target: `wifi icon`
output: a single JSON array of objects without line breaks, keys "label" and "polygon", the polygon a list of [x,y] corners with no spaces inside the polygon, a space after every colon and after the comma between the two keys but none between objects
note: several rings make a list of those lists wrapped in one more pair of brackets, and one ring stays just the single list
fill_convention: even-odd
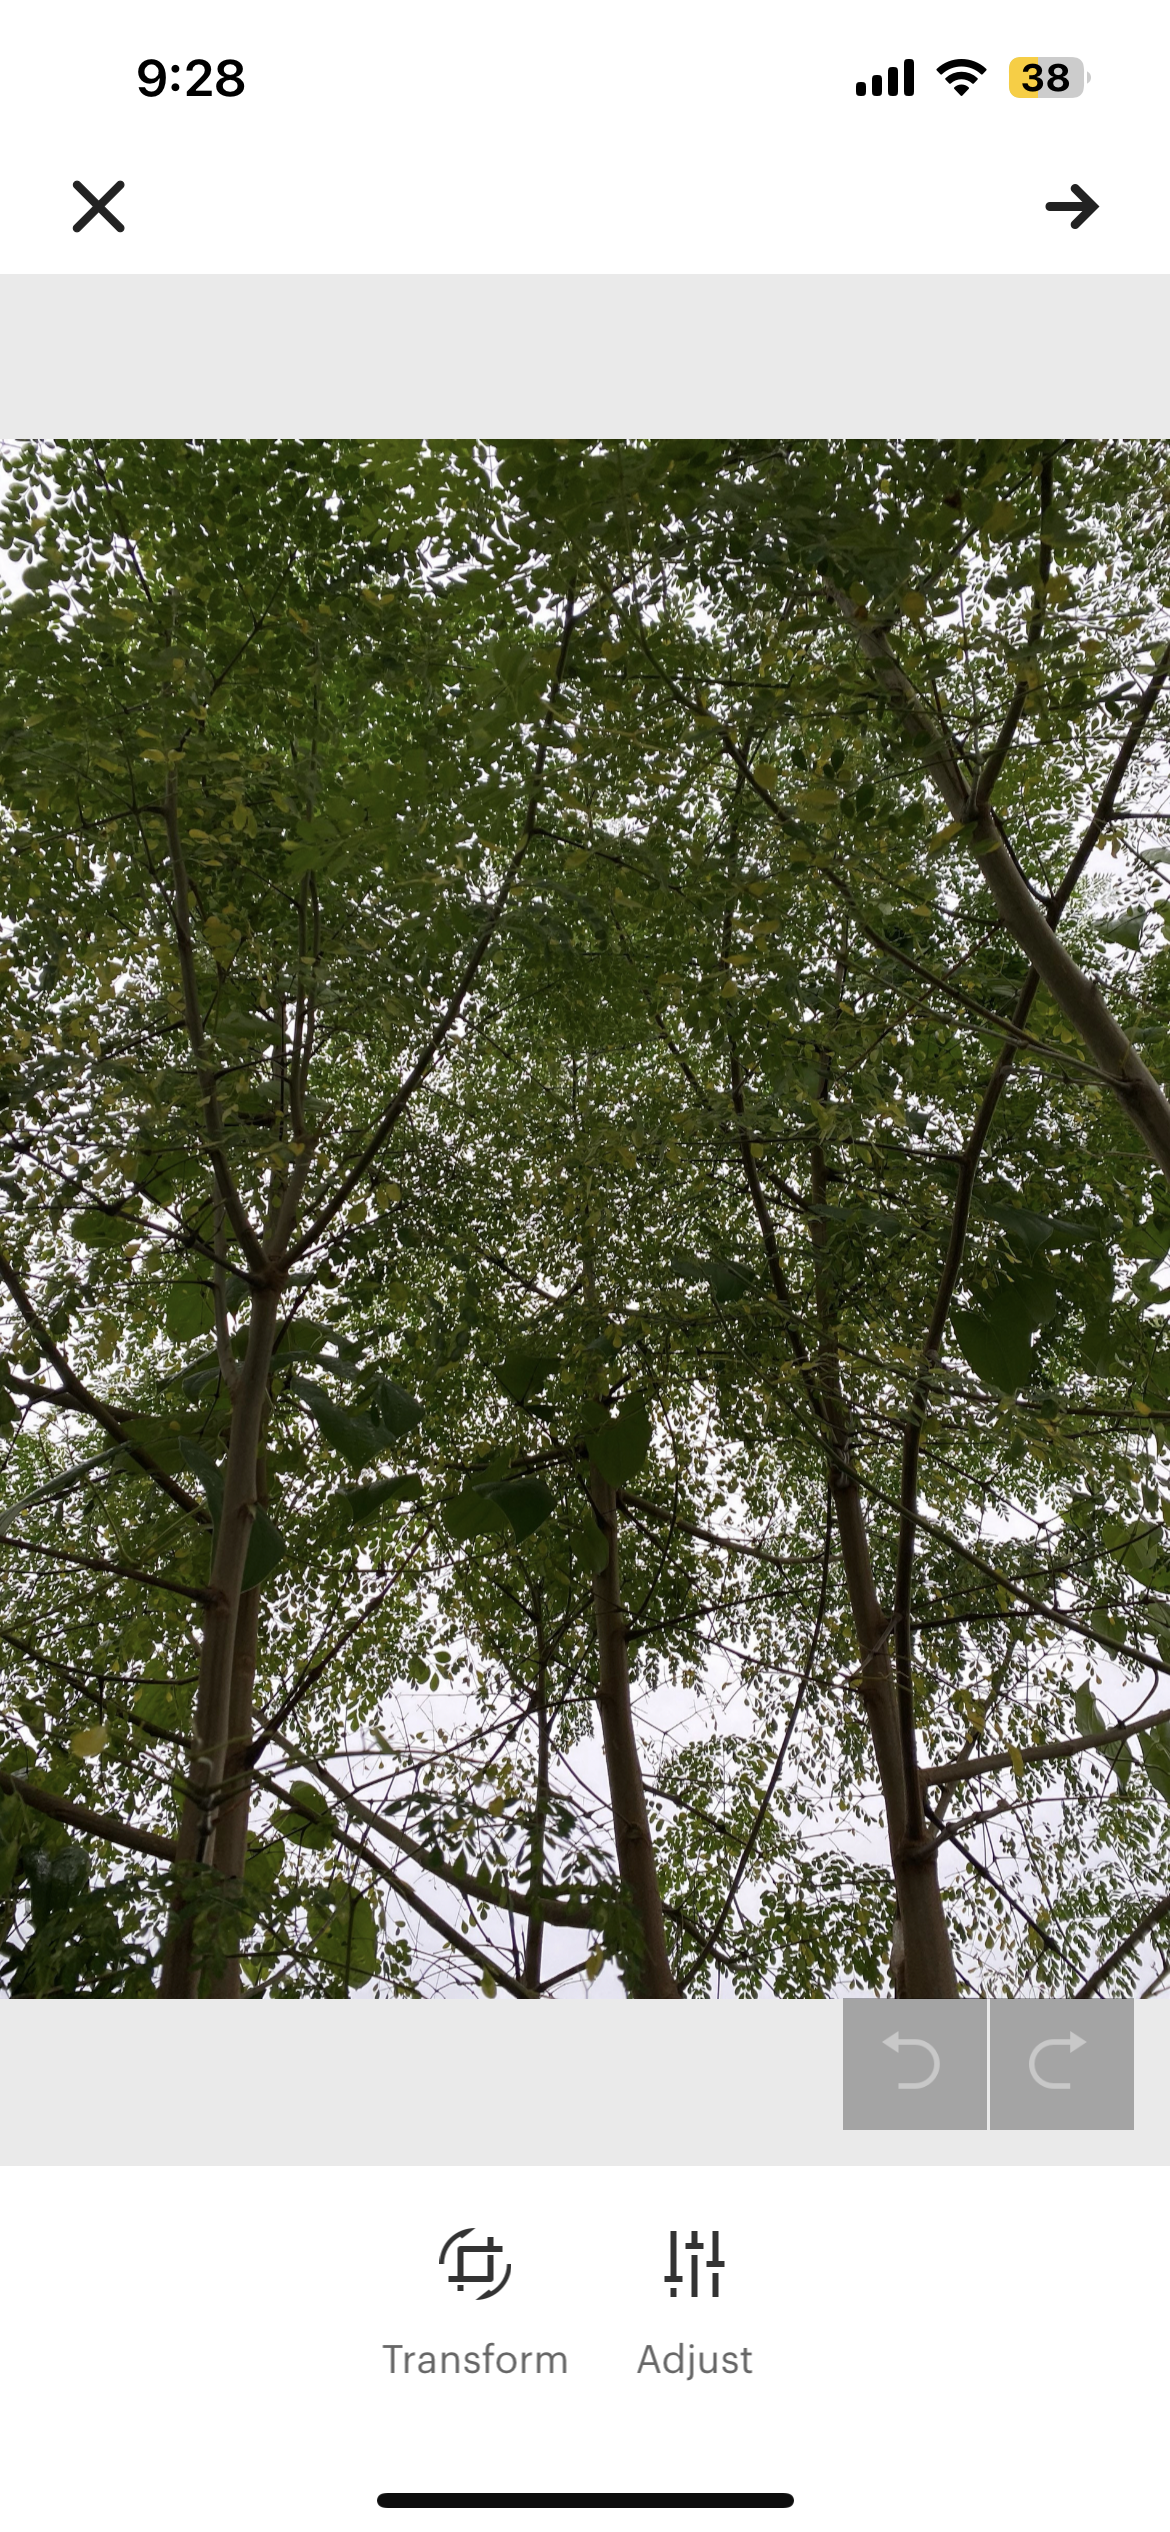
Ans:
[{"label": "wifi icon", "polygon": [[984,75],[987,67],[970,58],[955,58],[938,66],[938,73],[957,94],[964,95],[974,86],[978,78]]}]

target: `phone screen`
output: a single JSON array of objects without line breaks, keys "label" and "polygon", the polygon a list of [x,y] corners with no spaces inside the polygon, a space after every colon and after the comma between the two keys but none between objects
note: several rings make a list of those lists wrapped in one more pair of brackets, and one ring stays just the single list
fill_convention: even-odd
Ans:
[{"label": "phone screen", "polygon": [[2,2336],[13,2519],[106,2532],[358,2532],[387,2512],[408,2532],[634,2532],[788,2515],[809,2532],[1154,2523],[1163,2479],[1156,2373],[1170,2110],[1170,379],[1161,135],[1167,35],[1074,12],[1042,53],[998,0],[942,33],[935,8],[808,18],[753,0],[480,8],[82,9],[8,29],[0,281],[0,2003],[7,2291]]}]

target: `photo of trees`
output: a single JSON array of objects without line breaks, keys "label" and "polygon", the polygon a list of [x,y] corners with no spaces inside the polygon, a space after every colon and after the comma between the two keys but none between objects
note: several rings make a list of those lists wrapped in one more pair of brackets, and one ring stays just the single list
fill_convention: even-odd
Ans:
[{"label": "photo of trees", "polygon": [[0,1987],[12,1998],[631,2000],[1157,1994],[1170,1974],[1170,700],[1170,447],[1151,442],[10,442],[0,477]]}]

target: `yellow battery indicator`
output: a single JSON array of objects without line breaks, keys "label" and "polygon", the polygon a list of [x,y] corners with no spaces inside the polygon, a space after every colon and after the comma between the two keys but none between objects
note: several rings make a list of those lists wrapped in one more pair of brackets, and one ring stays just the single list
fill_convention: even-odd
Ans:
[{"label": "yellow battery indicator", "polygon": [[1014,58],[1009,65],[1009,87],[1011,96],[1022,99],[1068,97],[1081,96],[1085,85],[1084,63],[1078,58],[1033,55]]}]

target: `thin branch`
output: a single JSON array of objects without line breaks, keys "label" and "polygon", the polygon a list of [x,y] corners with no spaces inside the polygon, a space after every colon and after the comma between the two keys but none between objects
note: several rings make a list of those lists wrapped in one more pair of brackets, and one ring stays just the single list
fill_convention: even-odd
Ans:
[{"label": "thin branch", "polygon": [[[356,1857],[383,1882],[451,1947],[465,1955],[486,1976],[522,2001],[526,1991],[502,1967],[446,1921],[366,1845],[330,1821],[330,1833],[337,1844]],[[269,1790],[278,1794],[285,1806],[318,1823],[319,1815],[300,1802],[276,1782],[257,1771],[257,1780]]]},{"label": "thin branch", "polygon": [[818,1602],[806,1660],[771,1773],[734,1870],[719,1915],[699,1954],[679,1982],[681,1992],[685,1993],[711,1955],[726,1923],[761,1833],[780,1778],[792,1735],[810,1682],[825,1612],[834,1521],[832,1499],[829,1495]]},{"label": "thin branch", "polygon": [[1141,1918],[1131,1932],[1097,1968],[1077,1991],[1078,1999],[1087,1999],[1099,1993],[1102,1986],[1116,1968],[1138,1948],[1147,1935],[1170,1916],[1170,1896],[1159,1901]]},{"label": "thin branch", "polygon": [[175,1843],[148,1831],[137,1829],[113,1813],[98,1814],[6,1772],[0,1772],[0,1793],[18,1798],[31,1809],[80,1833],[173,1863],[176,1855]]},{"label": "thin branch", "polygon": [[[285,1753],[290,1765],[304,1765],[352,1817],[390,1842],[426,1872],[447,1883],[470,1900],[528,1916],[528,1896],[499,1883],[488,1884],[469,1873],[461,1873],[363,1802],[318,1761],[296,1750],[280,1732],[269,1733]],[[595,1914],[541,1894],[541,1915],[546,1923],[586,1931],[597,1931]],[[272,1781],[256,1770],[257,1780],[270,1785]],[[282,1787],[273,1787],[286,1799]]]},{"label": "thin branch", "polygon": [[683,1534],[732,1554],[742,1555],[770,1566],[779,1572],[789,1574],[798,1567],[814,1562],[812,1554],[786,1558],[754,1542],[736,1539],[679,1516],[674,1516],[668,1507],[660,1506],[634,1495],[619,1490],[618,1501],[620,1508],[656,1521],[674,1521],[674,1527]]},{"label": "thin branch", "polygon": [[52,1337],[10,1261],[0,1250],[0,1281],[6,1286],[45,1357],[53,1365],[68,1394],[68,1402],[95,1420],[110,1435],[183,1511],[207,1526],[209,1517],[201,1505],[152,1461],[149,1453],[129,1440],[118,1416],[83,1384]]},{"label": "thin branch", "polygon": [[190,920],[189,883],[179,834],[177,792],[174,774],[167,777],[164,814],[173,885],[173,928],[178,954],[187,1032],[197,1072],[207,1126],[208,1152],[215,1181],[229,1221],[252,1273],[266,1283],[268,1279],[268,1262],[262,1244],[248,1216],[228,1164],[223,1146],[223,1124],[213,1068],[206,1063],[206,1042],[199,997]]},{"label": "thin branch", "polygon": [[1138,1716],[1127,1722],[1119,1722],[1073,1738],[1015,1747],[993,1754],[920,1770],[924,1785],[951,1785],[1011,1768],[1065,1759],[1088,1751],[1107,1750],[1120,1744],[1136,1732],[1146,1732],[1170,1721],[1169,1707],[1147,1715]]},{"label": "thin branch", "polygon": [[219,1593],[204,1587],[184,1584],[151,1574],[134,1566],[57,1547],[7,1532],[0,1534],[0,1548],[13,1548],[78,1567],[95,1574],[104,1573],[193,1600],[205,1606],[218,1606],[222,1597]]}]

